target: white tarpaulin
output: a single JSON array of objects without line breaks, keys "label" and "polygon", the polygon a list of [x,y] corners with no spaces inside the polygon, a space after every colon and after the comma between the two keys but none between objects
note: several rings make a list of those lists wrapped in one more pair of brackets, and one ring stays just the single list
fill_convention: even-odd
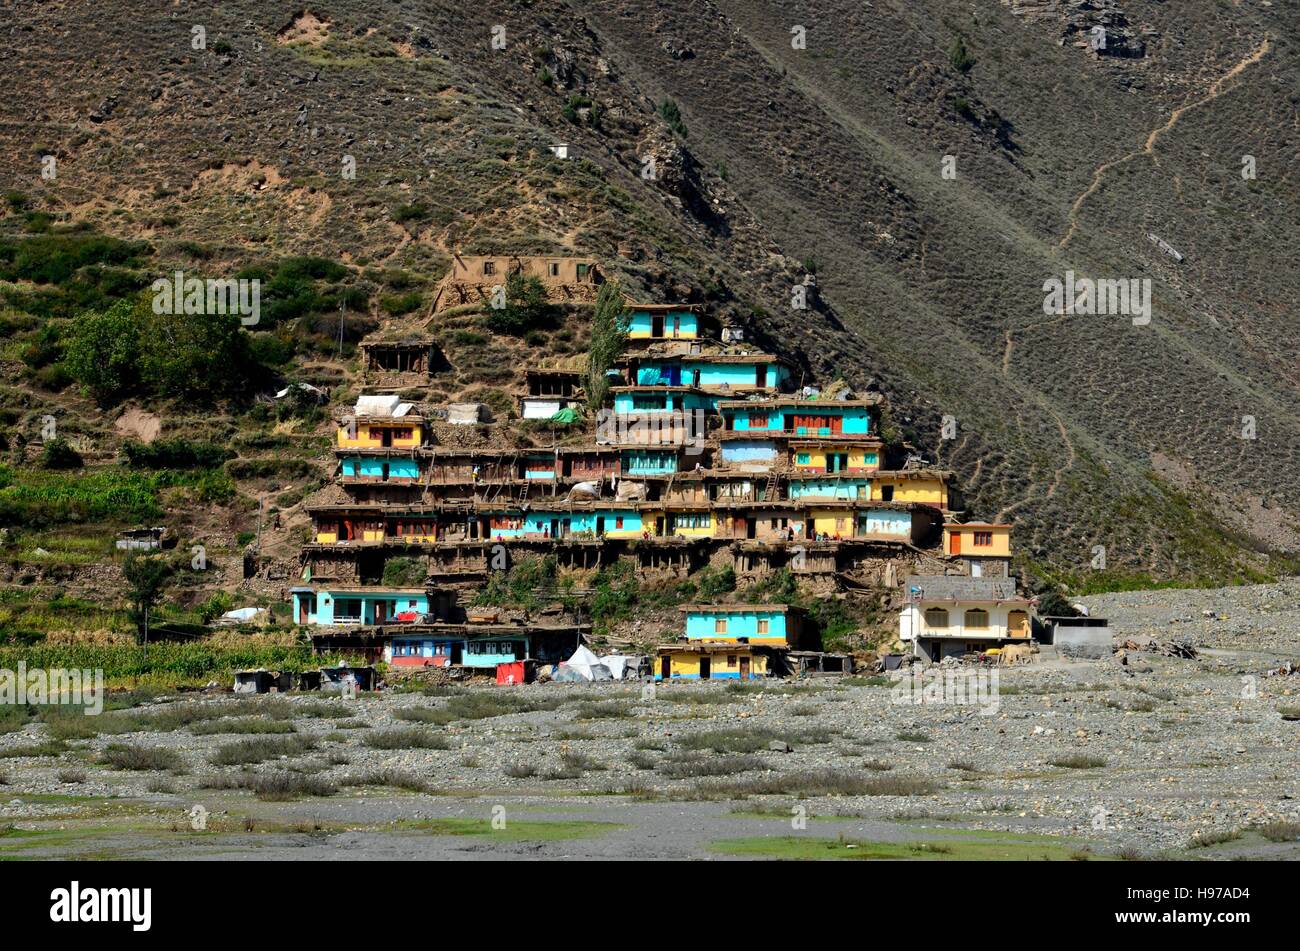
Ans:
[{"label": "white tarpaulin", "polygon": [[413,408],[413,404],[401,402],[397,395],[363,395],[358,397],[354,409],[354,415],[361,417],[398,417],[405,416]]},{"label": "white tarpaulin", "polygon": [[596,655],[583,646],[579,646],[574,653],[562,666],[575,673],[583,679],[589,681],[610,679],[611,675],[609,670]]},{"label": "white tarpaulin", "polygon": [[600,663],[608,669],[611,675],[614,680],[623,680],[627,675],[629,666],[634,658],[624,655],[611,654],[600,658]]}]

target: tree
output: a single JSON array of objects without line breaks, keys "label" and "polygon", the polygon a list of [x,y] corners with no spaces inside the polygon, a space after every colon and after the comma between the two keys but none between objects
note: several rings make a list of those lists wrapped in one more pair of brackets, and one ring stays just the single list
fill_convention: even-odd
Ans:
[{"label": "tree", "polygon": [[223,396],[233,395],[244,388],[251,377],[254,364],[248,342],[237,314],[149,314],[143,322],[146,343],[142,361],[142,373],[149,387],[163,397],[187,398],[208,402]]},{"label": "tree", "polygon": [[974,66],[976,61],[966,48],[963,37],[958,36],[951,47],[949,53],[950,65],[963,74],[968,72]]},{"label": "tree", "polygon": [[128,584],[127,596],[131,603],[130,618],[136,626],[138,642],[144,643],[148,613],[161,599],[162,593],[174,574],[174,567],[164,557],[143,555],[133,552],[127,558],[123,566],[123,574]]},{"label": "tree", "polygon": [[532,276],[526,278],[517,271],[510,274],[506,279],[504,307],[489,307],[485,323],[488,329],[498,334],[521,335],[549,321],[552,315],[552,309],[547,299],[546,290],[539,278]]},{"label": "tree", "polygon": [[617,281],[609,281],[602,285],[597,298],[593,318],[586,376],[586,390],[588,405],[593,410],[599,409],[604,403],[608,393],[607,371],[612,368],[625,347],[631,315],[626,310],[624,295]]},{"label": "tree", "polygon": [[101,311],[87,310],[75,319],[66,353],[66,366],[71,375],[90,390],[102,402],[113,402],[138,388],[140,384],[140,373],[142,329],[139,317],[139,304],[136,300],[124,299]]}]

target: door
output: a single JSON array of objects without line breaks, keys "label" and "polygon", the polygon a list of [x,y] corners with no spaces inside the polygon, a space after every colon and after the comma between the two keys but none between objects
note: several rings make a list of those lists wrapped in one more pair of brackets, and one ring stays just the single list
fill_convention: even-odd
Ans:
[{"label": "door", "polygon": [[746,519],[746,539],[756,539],[756,519],[752,516]]},{"label": "door", "polygon": [[605,533],[605,518],[602,516],[598,516],[595,521],[595,535],[598,537],[603,537]]},{"label": "door", "polygon": [[750,658],[746,656],[742,656],[739,660],[740,678],[747,681],[750,677]]},{"label": "door", "polygon": [[759,388],[765,388],[767,385],[767,369],[766,365],[760,365],[756,367],[756,386]]},{"label": "door", "polygon": [[374,606],[374,622],[376,625],[385,623],[389,615],[390,605],[388,601],[382,600],[377,600]]},{"label": "door", "polygon": [[310,623],[310,615],[315,613],[315,596],[300,598],[299,603],[299,614],[298,623],[302,624],[306,624]]},{"label": "door", "polygon": [[1016,610],[1012,610],[1008,616],[1008,636],[1021,638],[1029,636],[1028,617],[1026,611]]},{"label": "door", "polygon": [[666,680],[671,679],[671,658],[666,656],[661,659],[661,679]]},{"label": "door", "polygon": [[711,658],[707,656],[702,656],[699,662],[699,678],[702,680],[711,678]]},{"label": "door", "polygon": [[383,463],[381,473],[381,481],[388,482],[390,477],[390,463]]},{"label": "door", "polygon": [[384,447],[392,447],[393,434],[391,429],[385,428],[381,430],[381,445]]},{"label": "door", "polygon": [[950,554],[957,555],[961,553],[961,533],[956,531],[950,533]]},{"label": "door", "polygon": [[664,337],[664,319],[663,315],[657,314],[652,316],[652,337]]}]

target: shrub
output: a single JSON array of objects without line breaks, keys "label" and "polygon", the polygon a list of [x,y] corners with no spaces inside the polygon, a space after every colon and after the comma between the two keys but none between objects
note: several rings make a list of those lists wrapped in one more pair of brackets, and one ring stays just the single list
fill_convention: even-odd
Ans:
[{"label": "shrub", "polygon": [[83,464],[82,457],[64,437],[58,437],[45,443],[41,458],[41,464],[44,469],[63,470],[82,468]]},{"label": "shrub", "polygon": [[219,766],[234,766],[258,764],[270,759],[297,756],[315,749],[317,744],[314,740],[299,736],[291,736],[280,738],[261,738],[242,741],[221,747],[211,759],[212,764]]},{"label": "shrub", "polygon": [[448,739],[444,736],[417,727],[417,728],[394,729],[378,731],[366,737],[366,745],[376,749],[388,750],[409,749],[428,749],[443,750],[451,748]]},{"label": "shrub", "polygon": [[116,769],[135,771],[174,771],[182,768],[183,762],[179,754],[170,749],[130,745],[112,744],[106,748],[103,754],[103,762]]},{"label": "shrub", "polygon": [[512,272],[506,278],[504,306],[499,307],[489,306],[484,322],[485,327],[495,333],[519,336],[548,323],[554,319],[554,311],[547,299],[545,289],[539,278],[534,276],[524,277],[520,272]]},{"label": "shrub", "polygon": [[963,74],[967,73],[977,62],[967,49],[963,38],[958,36],[949,49],[949,60],[952,67]]},{"label": "shrub", "polygon": [[659,108],[659,113],[671,130],[684,139],[688,134],[687,128],[683,120],[678,105],[671,98],[663,100]]}]

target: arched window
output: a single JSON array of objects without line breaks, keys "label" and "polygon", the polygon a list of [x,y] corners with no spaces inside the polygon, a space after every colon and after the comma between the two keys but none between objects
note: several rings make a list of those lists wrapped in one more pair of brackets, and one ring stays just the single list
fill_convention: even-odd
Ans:
[{"label": "arched window", "polygon": [[987,611],[983,609],[970,609],[965,612],[964,622],[965,628],[987,629],[989,625],[989,615]]},{"label": "arched window", "polygon": [[932,629],[947,628],[949,624],[949,617],[947,609],[937,608],[930,608],[925,611],[924,618],[926,627]]}]

